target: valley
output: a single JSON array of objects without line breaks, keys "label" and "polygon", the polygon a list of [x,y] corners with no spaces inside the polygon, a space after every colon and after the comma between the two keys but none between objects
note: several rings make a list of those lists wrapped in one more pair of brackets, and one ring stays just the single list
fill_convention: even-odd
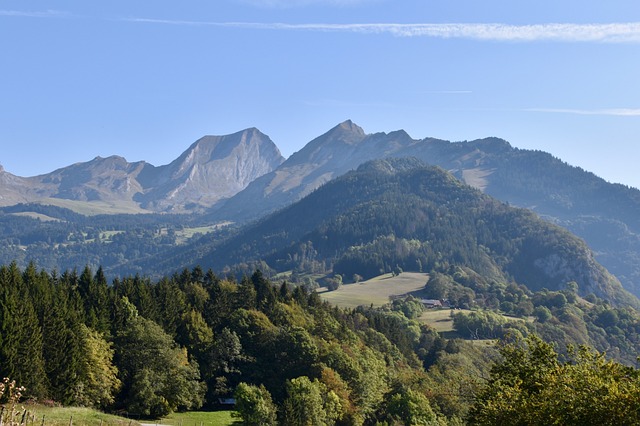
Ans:
[{"label": "valley", "polygon": [[[640,392],[640,375],[634,367],[640,346],[640,308],[635,277],[639,252],[637,209],[640,204],[639,190],[610,184],[543,153],[515,149],[497,137],[468,142],[412,139],[405,131],[369,134],[347,120],[284,160],[271,140],[254,128],[227,136],[203,137],[170,165],[157,167],[116,158],[97,158],[29,181],[4,174],[0,186],[6,205],[0,208],[0,334],[0,369],[26,386],[30,396],[115,411],[124,410],[141,418],[160,419],[178,411],[214,410],[229,421],[229,410],[219,401],[237,398],[236,410],[246,419],[259,409],[263,420],[293,422],[297,400],[307,392],[319,395],[314,403],[320,424],[374,424],[379,421],[396,421],[407,416],[393,401],[410,400],[431,421],[455,425],[490,415],[480,401],[495,404],[488,392],[498,374],[519,374],[520,360],[546,354],[538,370],[549,391],[558,392],[552,379],[561,369],[568,381],[582,367],[612,388],[622,383],[606,371],[625,371],[634,378],[628,392]],[[447,308],[427,308],[421,299],[443,302]],[[10,204],[18,192],[25,202]],[[27,368],[16,360],[30,359]]]}]

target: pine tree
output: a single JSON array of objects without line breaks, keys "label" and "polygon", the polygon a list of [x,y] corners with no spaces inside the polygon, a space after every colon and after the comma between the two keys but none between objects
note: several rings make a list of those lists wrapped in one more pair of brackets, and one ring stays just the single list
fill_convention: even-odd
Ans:
[{"label": "pine tree", "polygon": [[46,396],[47,388],[43,356],[42,333],[36,312],[21,273],[14,261],[8,268],[0,267],[0,371],[3,377],[10,377],[27,388],[28,394],[34,396]]}]

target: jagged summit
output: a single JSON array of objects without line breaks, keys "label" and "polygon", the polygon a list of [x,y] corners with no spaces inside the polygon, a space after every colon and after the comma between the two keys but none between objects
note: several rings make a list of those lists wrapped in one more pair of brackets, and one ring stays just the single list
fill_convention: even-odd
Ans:
[{"label": "jagged summit", "polygon": [[253,127],[230,135],[218,136],[205,136],[196,141],[172,163],[146,172],[144,179],[146,185],[154,188],[136,198],[143,207],[163,211],[175,211],[190,203],[202,206],[210,206],[225,198],[232,196],[246,187],[249,183],[279,166],[284,160],[279,150],[269,137]]}]

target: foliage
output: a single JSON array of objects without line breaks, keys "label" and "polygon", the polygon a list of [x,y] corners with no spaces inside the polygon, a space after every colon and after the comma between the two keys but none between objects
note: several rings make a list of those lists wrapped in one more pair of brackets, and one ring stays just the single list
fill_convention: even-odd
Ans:
[{"label": "foliage", "polygon": [[24,409],[20,410],[17,406],[26,388],[17,385],[15,380],[11,380],[8,378],[4,378],[0,384],[0,403],[4,403],[0,407],[0,424],[11,426],[23,424],[22,418],[24,418]]},{"label": "foliage", "polygon": [[[496,354],[491,345],[473,343],[448,337],[503,337],[508,343],[535,334],[558,342],[562,350],[549,365],[570,373],[568,366],[588,360],[589,352],[567,351],[566,345],[588,344],[631,366],[640,347],[640,315],[632,308],[615,307],[594,297],[587,303],[568,282],[566,289],[531,291],[523,286],[487,278],[469,267],[451,266],[432,273],[424,292],[444,288],[449,295],[473,292],[473,311],[467,314],[452,309],[457,329],[442,335],[418,320],[425,309],[417,297],[400,298],[379,308],[367,307],[340,309],[323,302],[317,293],[286,283],[273,283],[259,271],[237,282],[233,277],[223,278],[197,267],[156,281],[138,276],[117,278],[109,286],[101,269],[94,274],[87,266],[80,275],[73,271],[47,273],[30,266],[22,270],[15,264],[0,268],[0,350],[2,374],[12,372],[36,385],[26,390],[26,397],[50,398],[60,403],[93,406],[151,417],[202,406],[211,409],[220,408],[219,398],[229,398],[242,389],[271,400],[270,410],[281,423],[293,418],[312,424],[374,424],[378,422],[428,422],[456,422],[466,417],[481,388]],[[611,365],[635,378],[636,371],[600,358],[588,365]],[[547,367],[523,356],[522,364],[544,372]],[[546,317],[512,318],[520,312],[545,313]],[[17,353],[34,362],[18,363]],[[522,372],[523,377],[535,376],[535,369]],[[301,412],[299,406],[314,408]]]},{"label": "foliage", "polygon": [[178,409],[199,409],[203,402],[205,388],[199,380],[200,376],[197,364],[189,360],[187,352],[184,348],[180,348],[162,328],[152,321],[139,316],[134,313],[127,321],[126,328],[116,336],[118,359],[123,383],[122,402],[128,411],[154,418],[160,417]]},{"label": "foliage", "polygon": [[83,344],[84,355],[79,370],[82,380],[78,383],[74,398],[75,402],[81,406],[107,408],[115,402],[115,395],[122,383],[118,377],[118,369],[113,363],[114,351],[112,343],[108,342],[96,331],[89,328],[82,323],[80,328]]},{"label": "foliage", "polygon": [[387,409],[389,417],[393,422],[400,422],[406,425],[429,425],[436,424],[436,416],[433,411],[427,398],[421,393],[412,391],[411,389],[406,389],[401,392],[395,393],[390,397]]},{"label": "foliage", "polygon": [[297,378],[292,379],[287,382],[287,392],[288,396],[284,403],[284,418],[286,424],[317,426],[332,426],[343,415],[343,407],[341,406],[340,399],[333,390],[327,390],[325,385],[317,379],[311,381],[307,376],[302,376]]},{"label": "foliage", "polygon": [[595,352],[587,347],[570,348],[567,361],[562,362],[551,345],[532,335],[524,342],[520,341],[503,346],[500,352],[504,359],[491,370],[491,378],[486,387],[478,395],[470,416],[471,424],[526,424],[530,425],[569,424],[600,424],[604,425],[637,424],[640,420],[637,405],[640,395],[640,376],[638,370],[605,359],[603,354]]},{"label": "foliage", "polygon": [[237,387],[234,395],[236,400],[235,408],[244,425],[251,426],[266,426],[278,424],[276,414],[277,410],[273,402],[270,394],[263,385],[257,386],[248,384],[241,382]]}]

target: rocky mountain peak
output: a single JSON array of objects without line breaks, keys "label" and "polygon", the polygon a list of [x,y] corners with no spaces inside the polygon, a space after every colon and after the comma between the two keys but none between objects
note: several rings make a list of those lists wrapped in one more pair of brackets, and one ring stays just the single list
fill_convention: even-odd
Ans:
[{"label": "rocky mountain peak", "polygon": [[366,135],[363,129],[350,120],[346,120],[333,128],[327,132],[324,136],[327,136],[332,139],[340,139],[347,143],[352,143],[361,141]]},{"label": "rocky mountain peak", "polygon": [[199,139],[170,164],[146,171],[143,178],[145,186],[150,188],[145,194],[138,196],[137,200],[146,208],[165,211],[182,211],[186,204],[208,207],[223,199],[234,195],[245,187],[252,181],[278,167],[284,160],[279,150],[269,137],[255,128],[249,128],[233,134],[221,136],[208,135]]}]

